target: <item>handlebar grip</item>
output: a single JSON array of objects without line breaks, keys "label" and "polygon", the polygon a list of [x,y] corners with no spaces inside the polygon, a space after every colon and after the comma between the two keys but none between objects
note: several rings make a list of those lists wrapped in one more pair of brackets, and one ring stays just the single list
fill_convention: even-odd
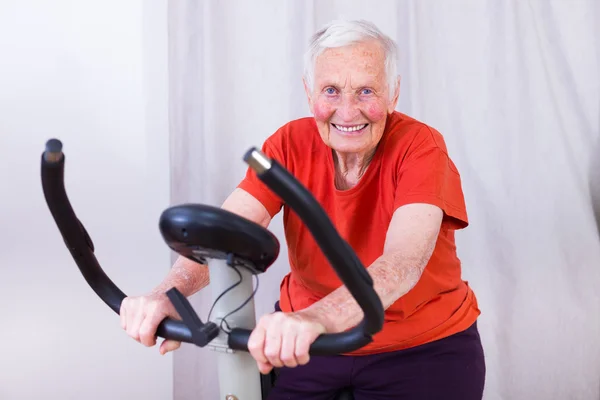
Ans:
[{"label": "handlebar grip", "polygon": [[[42,155],[42,163],[41,168],[43,192],[50,211],[65,243],[80,271],[89,285],[94,291],[115,313],[119,314],[122,301],[126,296],[110,279],[101,268],[94,252],[94,245],[84,226],[76,217],[64,188],[64,170],[65,156],[62,150],[62,145],[60,141],[53,139],[47,142],[45,151]],[[171,319],[164,319],[157,328],[157,336],[193,344],[191,331],[183,322]]]},{"label": "handlebar grip", "polygon": [[[365,335],[364,322],[362,322],[350,330],[340,333],[327,334],[321,335],[314,341],[309,349],[309,354],[318,356],[329,355],[334,355],[349,352],[363,347],[371,342],[372,340],[370,335]],[[248,343],[250,335],[252,331],[245,329],[234,328],[230,333],[228,339],[228,346],[235,350],[248,351]]]},{"label": "handlebar grip", "polygon": [[[353,351],[362,347],[372,341],[372,335],[380,331],[383,327],[384,315],[384,309],[380,299],[373,287],[373,281],[356,254],[346,241],[341,237],[326,213],[306,188],[302,185],[284,168],[275,160],[269,158],[255,148],[251,148],[244,156],[244,161],[256,172],[258,177],[296,213],[308,228],[310,232],[339,277],[363,310],[364,318],[360,324],[350,330],[341,333],[321,335],[313,344],[310,351],[322,354],[336,354]],[[238,338],[230,335],[231,345],[240,346],[244,343],[238,343]],[[239,339],[246,333],[238,331]]]}]

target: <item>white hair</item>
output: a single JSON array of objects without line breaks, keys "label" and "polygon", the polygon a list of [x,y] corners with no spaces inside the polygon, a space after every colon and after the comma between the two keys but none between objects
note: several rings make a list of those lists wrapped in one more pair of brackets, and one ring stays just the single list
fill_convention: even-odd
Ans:
[{"label": "white hair", "polygon": [[396,43],[390,38],[381,32],[373,23],[363,20],[334,20],[323,27],[319,30],[311,37],[309,46],[304,58],[304,78],[309,88],[313,89],[314,70],[317,57],[327,49],[331,48],[342,47],[369,40],[375,39],[382,47],[384,52],[386,76],[390,98],[394,96],[396,88],[398,74],[397,71],[397,63],[398,51]]}]

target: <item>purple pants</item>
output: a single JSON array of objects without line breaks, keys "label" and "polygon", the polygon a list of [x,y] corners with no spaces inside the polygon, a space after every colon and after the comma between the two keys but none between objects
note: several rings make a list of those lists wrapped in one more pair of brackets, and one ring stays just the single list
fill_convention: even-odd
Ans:
[{"label": "purple pants", "polygon": [[477,327],[476,321],[471,327],[464,331],[443,339],[405,350],[365,356],[312,356],[308,364],[292,368],[281,368],[275,384],[267,400],[332,400],[339,389],[352,387],[355,400],[398,400],[402,399],[421,400],[482,400],[486,369],[483,349]]}]

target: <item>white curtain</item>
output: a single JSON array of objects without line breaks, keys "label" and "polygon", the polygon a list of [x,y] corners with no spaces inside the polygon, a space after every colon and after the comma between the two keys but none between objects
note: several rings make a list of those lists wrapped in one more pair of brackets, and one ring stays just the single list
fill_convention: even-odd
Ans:
[{"label": "white curtain", "polygon": [[[596,214],[600,216],[600,5],[598,0],[535,0],[293,1],[179,1],[170,3],[170,107],[173,204],[191,201],[219,205],[243,176],[246,167],[240,158],[250,146],[258,145],[286,121],[309,114],[301,82],[302,56],[309,37],[321,24],[338,17],[370,19],[397,41],[401,51],[402,88],[398,109],[439,129],[445,136],[450,152],[461,172],[471,225],[457,235],[459,254],[464,264],[464,275],[476,292],[483,313],[479,324],[487,359],[486,399],[558,400],[600,399],[600,242],[592,198],[596,197]],[[211,351],[185,346],[175,355],[174,383],[176,400],[217,398],[216,372]],[[270,227],[282,241],[284,249],[275,266],[261,278],[256,313],[270,312],[288,265],[280,218]],[[193,298],[194,306],[206,317],[210,298],[208,289]]]}]

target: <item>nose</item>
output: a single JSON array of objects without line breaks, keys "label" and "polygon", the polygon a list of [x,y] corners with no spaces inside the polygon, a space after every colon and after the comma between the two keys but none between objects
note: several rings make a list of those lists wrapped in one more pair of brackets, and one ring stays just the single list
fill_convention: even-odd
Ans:
[{"label": "nose", "polygon": [[354,96],[350,95],[341,96],[342,98],[336,111],[336,112],[343,122],[354,122],[360,114],[360,111],[356,100]]}]

